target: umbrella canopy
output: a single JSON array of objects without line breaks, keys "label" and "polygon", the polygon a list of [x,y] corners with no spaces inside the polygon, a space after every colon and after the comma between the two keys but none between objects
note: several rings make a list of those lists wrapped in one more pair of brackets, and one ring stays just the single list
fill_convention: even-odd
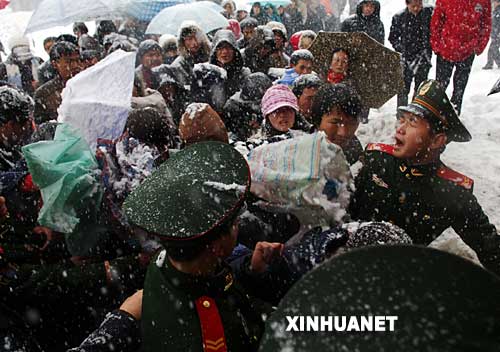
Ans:
[{"label": "umbrella canopy", "polygon": [[169,34],[176,35],[181,25],[184,21],[195,21],[205,33],[207,33],[220,28],[226,28],[229,24],[226,18],[214,9],[212,5],[207,5],[208,1],[185,4],[182,4],[166,8],[159,13],[151,22],[147,28],[146,34]]},{"label": "umbrella canopy", "polygon": [[[266,329],[259,352],[290,351],[298,352],[335,351],[450,351],[496,351],[500,342],[500,304],[498,300],[500,293],[500,279],[494,275],[469,261],[447,253],[424,247],[396,245],[367,247],[333,258],[307,274],[293,286],[280,303],[278,308],[266,323]],[[286,332],[289,326],[287,317],[337,317],[337,323],[332,322],[332,328],[327,327],[322,331],[300,332],[293,328]],[[384,321],[385,332],[375,331],[372,323],[371,331],[357,329],[350,319],[371,316],[397,316],[391,332],[389,320]],[[346,323],[342,323],[342,317],[346,317]]]},{"label": "umbrella canopy", "polygon": [[309,50],[314,54],[313,70],[326,78],[332,58],[332,51],[337,48],[342,48],[347,50],[349,54],[349,68],[348,77],[353,83],[355,88],[360,95],[365,106],[371,108],[379,108],[392,97],[401,92],[404,88],[403,73],[400,61],[400,54],[385,47],[363,32],[345,33],[320,32]]},{"label": "umbrella canopy", "polygon": [[489,95],[494,94],[500,92],[500,79],[497,80],[497,81],[491,89],[489,93],[487,94]]},{"label": "umbrella canopy", "polygon": [[277,7],[282,6],[286,7],[287,6],[290,4],[291,4],[291,0],[266,0],[262,1],[254,0],[250,0],[245,3],[251,7],[255,2],[259,2],[263,7],[268,4],[272,5],[277,8]]},{"label": "umbrella canopy", "polygon": [[79,2],[77,7],[73,0],[43,0],[36,9],[31,17],[27,27],[25,33],[29,33],[57,26],[64,26],[76,22],[81,22],[99,20],[106,20],[119,18],[123,18],[124,14],[109,4],[105,0],[83,1]]},{"label": "umbrella canopy", "polygon": [[168,7],[174,6],[180,4],[190,3],[195,0],[128,0],[124,5],[125,11],[128,15],[137,19],[143,21],[149,22],[159,13],[164,9]]}]

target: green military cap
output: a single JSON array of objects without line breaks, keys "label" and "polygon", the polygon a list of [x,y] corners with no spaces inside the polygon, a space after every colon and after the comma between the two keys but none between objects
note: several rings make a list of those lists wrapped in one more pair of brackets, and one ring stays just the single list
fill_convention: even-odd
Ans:
[{"label": "green military cap", "polygon": [[426,118],[433,126],[440,125],[448,137],[449,141],[464,142],[470,141],[472,137],[469,132],[460,120],[455,110],[449,100],[444,89],[439,84],[437,81],[429,79],[423,82],[418,89],[416,95],[410,105],[398,107],[398,112],[408,112]]},{"label": "green military cap", "polygon": [[211,231],[237,215],[243,204],[251,182],[249,167],[243,156],[230,145],[218,142],[205,142],[195,144],[177,153],[168,160],[129,195],[123,206],[129,222],[153,235],[159,236],[162,241],[166,241],[172,245],[177,245],[189,244],[193,240],[202,238]]}]

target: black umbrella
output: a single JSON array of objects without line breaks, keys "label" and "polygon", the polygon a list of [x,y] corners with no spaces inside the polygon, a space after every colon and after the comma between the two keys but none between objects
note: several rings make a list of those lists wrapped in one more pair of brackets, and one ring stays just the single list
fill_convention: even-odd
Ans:
[{"label": "black umbrella", "polygon": [[309,49],[314,56],[313,70],[326,78],[330,66],[333,49],[342,48],[349,52],[349,67],[348,78],[352,80],[356,89],[360,95],[365,106],[371,108],[379,108],[392,97],[404,89],[403,73],[400,58],[400,54],[384,46],[363,32],[346,33],[336,32],[320,32]]},{"label": "black umbrella", "polygon": [[494,94],[500,92],[500,79],[497,80],[497,81],[491,89],[491,91],[487,94],[489,95]]},{"label": "black umbrella", "polygon": [[[395,245],[367,247],[349,252],[326,262],[306,275],[291,288],[267,322],[261,345],[260,352],[289,351],[299,352],[358,351],[497,351],[500,343],[500,278],[464,259],[447,253],[424,247]],[[384,322],[384,331],[368,332],[369,324],[365,325],[365,331],[357,332],[355,325],[351,325],[351,317],[367,322],[371,315],[374,330],[375,316],[394,317]],[[309,325],[313,331],[301,332],[300,319],[296,316],[311,317],[337,318],[337,327],[332,322],[333,330],[319,320],[318,329],[313,324]],[[347,319],[342,332],[342,316]],[[290,319],[295,323],[296,327],[290,323]],[[322,327],[326,330],[317,332]],[[307,322],[303,327],[307,330]]]}]

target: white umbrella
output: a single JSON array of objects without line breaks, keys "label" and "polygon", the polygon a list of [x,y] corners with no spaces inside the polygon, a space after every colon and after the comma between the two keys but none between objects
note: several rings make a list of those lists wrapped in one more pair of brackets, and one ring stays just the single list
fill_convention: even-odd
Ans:
[{"label": "white umbrella", "polygon": [[104,0],[80,1],[76,4],[74,0],[43,0],[34,12],[30,20],[25,33],[29,33],[57,26],[62,26],[70,24],[74,22],[81,22],[99,20],[105,20],[120,18],[124,17],[123,12],[119,11],[116,6],[111,5],[119,3],[115,1],[107,2]]},{"label": "white umbrella", "polygon": [[151,22],[147,28],[146,34],[169,34],[176,35],[181,25],[184,21],[194,21],[206,33],[207,33],[220,28],[226,28],[229,24],[226,18],[216,11],[213,6],[209,6],[207,1],[203,1],[186,4],[182,4],[166,8],[159,13]]}]

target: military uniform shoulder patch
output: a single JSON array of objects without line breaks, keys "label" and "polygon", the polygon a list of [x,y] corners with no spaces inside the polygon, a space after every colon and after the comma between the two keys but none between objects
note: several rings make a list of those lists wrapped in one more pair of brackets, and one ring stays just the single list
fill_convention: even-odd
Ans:
[{"label": "military uniform shoulder patch", "polygon": [[456,184],[457,185],[469,190],[473,190],[474,181],[470,178],[455,171],[445,166],[443,166],[438,169],[437,174],[440,178],[450,181]]},{"label": "military uniform shoulder patch", "polygon": [[207,296],[203,296],[194,301],[199,318],[201,327],[203,344],[203,352],[227,352],[226,338],[225,337],[224,329],[215,300]]},{"label": "military uniform shoulder patch", "polygon": [[366,150],[367,151],[380,151],[388,154],[393,155],[394,151],[394,147],[395,146],[386,144],[378,143],[371,143],[367,145]]}]

